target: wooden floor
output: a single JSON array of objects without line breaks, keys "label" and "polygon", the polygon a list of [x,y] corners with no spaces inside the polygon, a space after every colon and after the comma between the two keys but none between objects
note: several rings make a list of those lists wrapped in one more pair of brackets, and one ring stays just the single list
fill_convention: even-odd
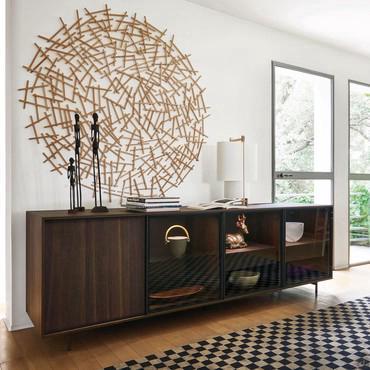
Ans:
[{"label": "wooden floor", "polygon": [[365,265],[348,270],[335,272],[333,280],[325,282],[319,284],[319,297],[315,301],[313,285],[285,290],[280,295],[274,294],[251,298],[240,301],[194,310],[136,322],[127,323],[118,327],[108,328],[77,334],[73,337],[72,350],[66,352],[66,340],[63,336],[41,340],[31,329],[9,333],[6,329],[4,323],[0,323],[0,365],[1,370],[17,369],[22,370],[66,369],[92,370],[119,363],[126,360],[143,356],[150,353],[161,351],[205,338],[288,317],[345,301],[369,295],[370,265]]}]

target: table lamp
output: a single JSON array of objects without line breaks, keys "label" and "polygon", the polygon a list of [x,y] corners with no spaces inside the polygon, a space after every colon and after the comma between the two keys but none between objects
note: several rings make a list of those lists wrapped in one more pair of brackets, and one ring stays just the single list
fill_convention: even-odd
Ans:
[{"label": "table lamp", "polygon": [[[217,157],[218,163],[217,167],[219,180],[224,181],[224,196],[228,198],[239,198],[242,205],[247,205],[247,200],[245,197],[245,136],[243,135],[237,138],[230,138],[228,142],[217,142]],[[242,180],[242,196],[240,199],[240,183]]]}]

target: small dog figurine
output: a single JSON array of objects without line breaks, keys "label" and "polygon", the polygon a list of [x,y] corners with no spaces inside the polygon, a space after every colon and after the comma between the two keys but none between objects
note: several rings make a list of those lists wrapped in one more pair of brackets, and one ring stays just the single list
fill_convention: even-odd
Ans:
[{"label": "small dog figurine", "polygon": [[242,215],[238,215],[238,217],[236,223],[236,227],[239,229],[237,233],[232,234],[230,233],[226,234],[226,238],[225,241],[228,249],[242,248],[247,246],[247,244],[245,241],[244,236],[248,234],[249,232],[247,227],[245,223],[246,219],[245,215],[243,213]]}]

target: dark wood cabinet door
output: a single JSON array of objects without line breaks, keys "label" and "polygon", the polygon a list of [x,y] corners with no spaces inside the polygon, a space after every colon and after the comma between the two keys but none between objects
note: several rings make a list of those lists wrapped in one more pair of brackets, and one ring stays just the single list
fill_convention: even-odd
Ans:
[{"label": "dark wood cabinet door", "polygon": [[47,334],[142,315],[145,311],[145,224],[144,217],[128,217],[126,218],[105,218],[73,220],[61,220],[49,221],[45,223],[44,295],[43,300],[44,320],[44,333]]}]

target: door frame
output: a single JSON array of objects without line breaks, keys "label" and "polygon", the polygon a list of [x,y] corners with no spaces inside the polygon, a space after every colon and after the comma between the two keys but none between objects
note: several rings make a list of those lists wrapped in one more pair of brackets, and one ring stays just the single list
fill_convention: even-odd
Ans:
[{"label": "door frame", "polygon": [[[272,122],[271,129],[272,160],[271,171],[272,186],[271,195],[272,202],[275,202],[275,180],[287,178],[301,180],[331,180],[331,200],[330,204],[334,204],[334,146],[335,148],[334,139],[334,116],[335,112],[334,101],[334,75],[329,74],[293,65],[272,60],[271,65],[272,86],[271,91],[271,118]],[[277,176],[275,165],[275,96],[275,67],[279,67],[326,78],[330,80],[331,100],[331,172],[318,172],[296,171],[279,171],[279,176]]]},{"label": "door frame", "polygon": [[370,181],[370,174],[352,174],[351,171],[351,131],[350,133],[351,109],[350,88],[351,84],[355,84],[366,87],[370,88],[370,83],[366,83],[351,79],[348,79],[347,92],[348,96],[348,100],[347,104],[348,108],[348,202],[347,200],[348,208],[348,263],[349,267],[359,266],[361,265],[370,264],[370,260],[365,261],[357,263],[351,263],[351,241],[350,243],[351,238],[350,225],[351,227],[350,210],[350,204],[351,190],[350,185],[352,180]]}]

